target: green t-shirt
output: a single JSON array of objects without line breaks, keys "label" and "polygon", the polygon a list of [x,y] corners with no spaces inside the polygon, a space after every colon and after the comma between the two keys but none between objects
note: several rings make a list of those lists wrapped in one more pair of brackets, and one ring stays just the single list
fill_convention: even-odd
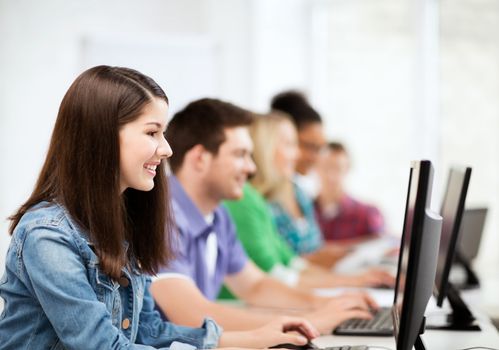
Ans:
[{"label": "green t-shirt", "polygon": [[[228,210],[231,217],[235,223],[237,235],[249,257],[264,271],[268,272],[273,268],[275,264],[281,264],[287,266],[296,255],[277,231],[269,209],[265,200],[251,184],[246,184],[243,190],[243,198],[236,201],[226,201],[224,204]],[[226,288],[224,287],[219,296],[220,299],[227,299],[234,298]]]}]

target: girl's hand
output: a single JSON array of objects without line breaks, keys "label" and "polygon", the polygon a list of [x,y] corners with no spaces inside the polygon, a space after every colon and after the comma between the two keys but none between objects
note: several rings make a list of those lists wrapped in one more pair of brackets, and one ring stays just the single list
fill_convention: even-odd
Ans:
[{"label": "girl's hand", "polygon": [[229,332],[224,332],[219,343],[221,347],[230,346],[237,346],[259,348],[265,348],[280,344],[289,343],[297,345],[304,345],[310,340],[320,335],[317,329],[308,321],[302,318],[296,317],[279,317],[264,326],[251,331]]}]

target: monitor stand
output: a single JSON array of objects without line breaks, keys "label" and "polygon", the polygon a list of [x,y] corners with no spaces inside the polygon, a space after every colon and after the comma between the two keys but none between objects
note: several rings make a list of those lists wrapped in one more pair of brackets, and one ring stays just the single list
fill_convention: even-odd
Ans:
[{"label": "monitor stand", "polygon": [[461,289],[467,289],[476,288],[480,286],[479,280],[477,276],[471,267],[470,261],[463,256],[459,251],[456,251],[455,262],[456,263],[460,265],[465,269],[466,273],[466,281],[464,285],[463,285]]},{"label": "monitor stand", "polygon": [[458,290],[449,282],[447,293],[447,297],[452,309],[451,314],[446,315],[446,319],[441,322],[433,323],[433,317],[430,316],[426,327],[427,329],[448,330],[471,331],[481,331],[481,330],[477,323],[475,318],[465,303],[460,296]]},{"label": "monitor stand", "polygon": [[426,348],[421,337],[422,334],[424,334],[426,327],[426,316],[424,316],[422,321],[419,332],[419,334],[416,339],[414,345],[414,349],[417,350],[426,350]]},{"label": "monitor stand", "polygon": [[421,338],[421,335],[418,335],[415,342],[414,347],[415,350],[426,350],[426,349],[423,342]]}]

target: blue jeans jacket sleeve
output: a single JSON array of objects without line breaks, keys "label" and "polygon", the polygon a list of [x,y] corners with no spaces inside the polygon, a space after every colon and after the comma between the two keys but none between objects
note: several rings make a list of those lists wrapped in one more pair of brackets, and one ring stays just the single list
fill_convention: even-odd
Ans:
[{"label": "blue jeans jacket sleeve", "polygon": [[[208,318],[205,320],[201,328],[194,328],[179,326],[163,321],[158,311],[154,310],[154,301],[149,291],[151,281],[149,277],[147,279],[142,310],[140,315],[139,328],[137,336],[137,342],[154,346],[154,347],[169,346],[176,349],[191,349],[195,348],[202,349],[211,349],[217,346],[222,330],[214,321]],[[186,345],[191,344],[192,346]]]},{"label": "blue jeans jacket sleeve", "polygon": [[169,346],[173,349],[193,349],[190,345],[180,343],[188,343],[196,347],[213,346],[218,340],[219,328],[209,320],[202,329],[185,329],[166,323],[162,323],[152,310],[152,298],[147,291],[141,316],[141,345],[132,344],[122,332],[112,324],[111,316],[105,305],[99,301],[89,282],[85,264],[78,252],[78,247],[71,237],[63,232],[55,232],[57,228],[38,229],[27,237],[24,243],[22,259],[25,267],[24,274],[25,283],[32,289],[51,324],[66,349],[132,349],[154,349],[158,346]]}]

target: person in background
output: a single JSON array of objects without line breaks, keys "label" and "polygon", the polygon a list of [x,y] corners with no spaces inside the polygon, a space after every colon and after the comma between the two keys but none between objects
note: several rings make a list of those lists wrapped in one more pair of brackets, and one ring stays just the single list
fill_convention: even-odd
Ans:
[{"label": "person in background", "polygon": [[343,144],[336,142],[330,142],[321,155],[318,164],[317,169],[321,183],[321,190],[315,202],[315,209],[319,224],[324,237],[328,241],[332,241],[348,245],[379,237],[384,230],[384,220],[379,210],[375,207],[361,202],[353,198],[346,193],[345,186],[346,179],[350,168],[350,159],[347,151]]},{"label": "person in background", "polygon": [[283,332],[299,328],[308,339],[316,336],[317,332],[307,321],[296,318],[282,319],[249,332],[225,332],[211,319],[200,318],[194,329],[162,321],[149,291],[150,279],[147,274],[154,274],[173,257],[172,246],[173,225],[163,161],[173,153],[163,134],[167,122],[168,100],[162,89],[150,78],[132,69],[104,66],[97,66],[82,73],[69,88],[62,101],[45,161],[34,190],[29,198],[10,218],[12,239],[7,253],[5,273],[0,281],[0,296],[6,304],[0,318],[0,349],[89,349],[124,349],[137,350],[162,349],[185,350],[214,348],[218,346],[257,346],[262,348],[280,343],[305,344],[304,336]]},{"label": "person in background", "polygon": [[298,132],[298,156],[296,162],[294,180],[307,195],[312,199],[317,196],[319,189],[319,181],[314,169],[317,163],[321,150],[326,146],[326,139],[324,134],[322,117],[309,103],[305,96],[300,92],[291,90],[279,93],[273,97],[270,105],[271,109],[283,112],[289,115],[295,125]]},{"label": "person in background", "polygon": [[[190,103],[172,118],[166,131],[166,136],[171,143],[174,153],[169,162],[173,174],[168,178],[171,187],[175,222],[179,233],[178,248],[175,260],[163,268],[152,284],[151,291],[159,308],[170,321],[185,325],[196,325],[207,315],[213,318],[227,330],[254,329],[274,320],[277,315],[286,315],[290,311],[278,309],[291,308],[297,310],[321,332],[326,333],[344,320],[357,317],[370,318],[369,307],[376,307],[374,301],[363,293],[348,294],[332,298],[322,297],[290,287],[267,275],[248,259],[236,235],[234,225],[221,201],[241,198],[246,180],[256,169],[251,156],[253,147],[248,128],[253,119],[251,113],[229,103],[214,99],[202,99]],[[224,282],[234,295],[249,305],[273,308],[272,313],[233,307],[214,302]]]},{"label": "person in background", "polygon": [[[267,272],[273,277],[291,286],[296,286],[301,289],[306,288],[328,288],[340,286],[374,286],[385,283],[384,274],[380,274],[376,271],[370,271],[358,276],[335,275],[329,271],[302,258],[294,252],[283,238],[278,233],[269,208],[264,197],[273,200],[286,200],[286,194],[293,195],[293,186],[291,180],[294,174],[295,164],[298,153],[296,130],[288,115],[280,112],[273,112],[268,115],[257,116],[251,125],[250,132],[254,145],[253,156],[257,169],[255,174],[243,189],[243,197],[238,200],[224,202],[236,226],[237,235],[250,258],[263,270]],[[223,297],[229,296],[225,290]]]},{"label": "person in background", "polygon": [[[296,195],[288,199],[289,208],[286,209],[276,203],[272,206],[278,226],[280,232],[296,253],[301,255],[306,253],[308,260],[326,268],[330,268],[340,259],[349,253],[348,247],[333,245],[324,245],[322,236],[313,217],[313,206],[309,203],[317,196],[319,189],[319,181],[314,169],[320,154],[326,143],[324,135],[322,119],[318,112],[310,105],[302,93],[295,91],[287,91],[276,95],[271,102],[271,109],[283,112],[290,116],[298,132],[298,156],[296,160],[294,178]],[[297,220],[300,226],[296,226],[288,214],[293,214],[298,218],[302,216],[303,220]]]}]

